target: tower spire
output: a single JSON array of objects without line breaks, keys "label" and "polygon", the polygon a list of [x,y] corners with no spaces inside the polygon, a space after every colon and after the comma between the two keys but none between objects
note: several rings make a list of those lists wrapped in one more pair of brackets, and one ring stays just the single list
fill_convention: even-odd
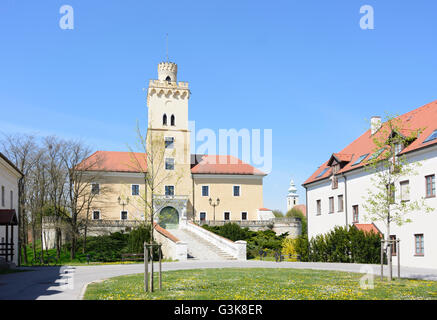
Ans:
[{"label": "tower spire", "polygon": [[168,33],[166,33],[166,61],[168,62],[169,61],[168,56]]}]

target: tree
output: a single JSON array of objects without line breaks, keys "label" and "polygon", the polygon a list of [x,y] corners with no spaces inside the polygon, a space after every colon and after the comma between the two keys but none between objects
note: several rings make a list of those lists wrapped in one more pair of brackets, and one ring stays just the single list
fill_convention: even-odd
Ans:
[{"label": "tree", "polygon": [[[142,134],[137,121],[137,149],[141,149],[141,153],[135,153],[130,147],[131,162],[130,166],[143,175],[145,187],[144,191],[140,196],[138,204],[144,211],[144,216],[145,220],[149,219],[150,223],[150,243],[154,243],[154,219],[157,213],[169,203],[171,203],[174,194],[162,195],[162,186],[170,181],[174,188],[178,185],[183,175],[182,168],[178,169],[179,166],[185,164],[166,163],[166,158],[172,157],[174,159],[176,155],[176,149],[167,149],[164,135],[160,130],[156,131],[149,128],[145,138]],[[152,258],[150,277],[150,287],[153,292],[153,273],[153,256]],[[167,165],[173,166],[173,170],[166,170]]]},{"label": "tree", "polygon": [[277,209],[272,211],[276,219],[277,218],[283,218],[284,216],[284,214],[279,210]]},{"label": "tree", "polygon": [[[18,188],[19,190],[19,205],[18,209],[19,225],[19,247],[19,261],[24,260],[24,263],[27,263],[27,244],[28,240],[27,235],[27,227],[29,221],[26,214],[29,208],[29,204],[28,200],[32,189],[33,189],[32,171],[39,158],[39,149],[33,135],[24,135],[13,134],[7,135],[5,133],[1,143],[2,150],[6,157],[11,160],[18,169],[23,173],[23,177],[20,179]],[[33,231],[34,229],[34,225],[32,225]],[[32,236],[35,237],[35,232]],[[31,222],[35,220],[32,218]]]},{"label": "tree", "polygon": [[[425,204],[424,198],[417,200],[403,201],[396,196],[400,194],[400,182],[407,177],[418,174],[416,168],[420,166],[420,162],[409,162],[406,156],[400,153],[402,150],[412,143],[423,130],[422,129],[412,130],[406,128],[399,117],[386,116],[386,121],[372,137],[374,148],[373,153],[366,162],[365,168],[371,175],[371,182],[372,188],[369,188],[363,206],[370,221],[383,221],[386,227],[385,241],[390,240],[390,227],[392,222],[399,226],[412,221],[408,216],[408,214],[415,211],[422,210],[429,212],[433,210]],[[392,280],[392,250],[389,242],[388,250],[389,280]]]},{"label": "tree", "polygon": [[148,129],[146,138],[144,137],[137,122],[137,147],[143,152],[135,153],[129,146],[131,157],[131,162],[130,166],[143,175],[145,186],[144,191],[140,196],[137,205],[144,210],[145,220],[149,219],[150,223],[150,243],[153,243],[154,220],[155,216],[164,207],[171,202],[172,196],[164,196],[160,195],[163,185],[171,180],[175,188],[182,178],[182,174],[174,163],[174,170],[165,170],[165,159],[169,157],[175,157],[176,149],[166,149],[165,140],[164,136],[162,132],[154,132]]},{"label": "tree", "polygon": [[102,187],[98,192],[93,191],[92,184],[96,181],[101,180],[101,173],[95,169],[100,167],[103,159],[97,156],[90,158],[91,150],[80,141],[68,141],[62,154],[62,162],[65,169],[68,173],[68,177],[65,190],[65,207],[68,208],[69,215],[64,217],[64,219],[68,226],[71,237],[70,258],[74,260],[76,252],[80,226],[89,211],[91,202],[99,195],[106,192]]},{"label": "tree", "polygon": [[305,215],[301,211],[296,208],[292,208],[287,212],[285,216],[287,217],[298,218],[301,220],[302,230],[302,234],[305,235],[307,234],[307,220]]}]

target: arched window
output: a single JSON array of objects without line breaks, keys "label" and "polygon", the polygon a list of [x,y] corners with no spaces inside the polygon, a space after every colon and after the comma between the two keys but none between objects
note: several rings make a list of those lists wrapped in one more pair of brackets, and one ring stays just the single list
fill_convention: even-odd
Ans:
[{"label": "arched window", "polygon": [[171,115],[171,126],[175,126],[175,116],[173,115]]},{"label": "arched window", "polygon": [[167,125],[167,117],[165,113],[163,116],[163,125]]},{"label": "arched window", "polygon": [[169,76],[167,76],[165,80],[169,82],[171,82],[171,77]]}]

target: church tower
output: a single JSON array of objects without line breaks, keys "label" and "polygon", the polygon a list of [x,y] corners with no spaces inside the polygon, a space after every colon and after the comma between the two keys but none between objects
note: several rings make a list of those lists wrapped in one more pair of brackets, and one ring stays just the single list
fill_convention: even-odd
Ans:
[{"label": "church tower", "polygon": [[290,184],[290,186],[288,190],[287,201],[287,211],[291,210],[295,205],[299,204],[299,197],[297,193],[297,189],[293,180],[294,179],[291,179]]},{"label": "church tower", "polygon": [[155,176],[157,182],[154,194],[166,200],[160,201],[177,210],[179,214],[179,219],[185,219],[192,213],[192,184],[190,154],[190,133],[188,129],[188,102],[190,95],[189,87],[187,82],[177,82],[177,65],[172,62],[160,62],[158,66],[158,80],[150,80],[147,95],[148,117],[148,126],[146,142],[147,150],[147,171]]}]

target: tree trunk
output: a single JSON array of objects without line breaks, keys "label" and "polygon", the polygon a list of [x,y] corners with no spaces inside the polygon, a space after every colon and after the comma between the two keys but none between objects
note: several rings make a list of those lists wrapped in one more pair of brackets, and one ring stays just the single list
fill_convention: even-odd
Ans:
[{"label": "tree trunk", "polygon": [[387,224],[387,234],[386,241],[388,241],[388,270],[388,277],[389,281],[392,281],[392,248],[390,240],[390,222],[388,219]]},{"label": "tree trunk", "polygon": [[84,229],[84,233],[83,246],[82,252],[84,255],[86,251],[86,247],[87,231],[87,224],[86,222]]}]

